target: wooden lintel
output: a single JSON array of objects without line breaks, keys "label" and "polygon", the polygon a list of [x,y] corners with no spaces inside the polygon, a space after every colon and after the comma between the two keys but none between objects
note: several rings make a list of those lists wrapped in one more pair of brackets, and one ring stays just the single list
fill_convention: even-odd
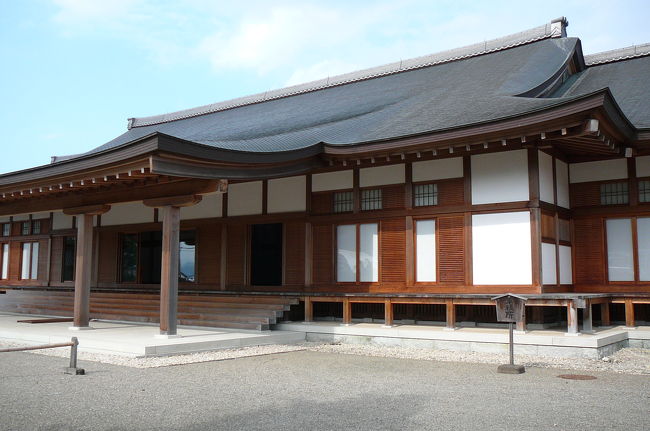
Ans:
[{"label": "wooden lintel", "polygon": [[111,209],[110,205],[101,204],[99,205],[92,205],[69,208],[63,209],[63,213],[67,215],[79,215],[83,214],[94,215],[100,215],[105,213]]},{"label": "wooden lintel", "polygon": [[148,199],[143,201],[143,205],[150,207],[163,207],[167,206],[178,207],[185,207],[192,206],[199,203],[202,199],[202,195],[191,195],[174,196]]}]

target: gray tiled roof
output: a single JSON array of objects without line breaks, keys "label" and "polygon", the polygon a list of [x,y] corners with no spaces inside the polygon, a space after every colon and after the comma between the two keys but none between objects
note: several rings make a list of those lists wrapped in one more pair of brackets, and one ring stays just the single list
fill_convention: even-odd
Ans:
[{"label": "gray tiled roof", "polygon": [[557,97],[572,97],[587,94],[608,87],[622,110],[636,128],[650,128],[650,54],[642,57],[636,57],[622,61],[609,60],[609,62],[592,66],[580,73],[574,75],[553,95]]},{"label": "gray tiled roof", "polygon": [[155,132],[159,132],[187,140],[224,149],[253,152],[272,152],[298,150],[323,142],[338,145],[347,145],[422,133],[508,117],[555,104],[559,100],[516,97],[544,82],[564,65],[573,52],[577,38],[553,38],[540,41],[488,54],[332,87],[268,101],[164,123],[132,128],[122,135],[92,151],[100,151],[127,143]]}]

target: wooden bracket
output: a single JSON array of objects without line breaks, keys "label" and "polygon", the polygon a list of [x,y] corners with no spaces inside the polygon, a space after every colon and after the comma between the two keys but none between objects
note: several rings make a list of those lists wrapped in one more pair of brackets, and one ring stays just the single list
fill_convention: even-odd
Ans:
[{"label": "wooden bracket", "polygon": [[63,209],[63,213],[67,215],[80,215],[84,214],[93,215],[100,215],[105,213],[110,210],[111,206],[109,205],[101,204],[99,205],[93,205],[85,206],[70,208]]},{"label": "wooden bracket", "polygon": [[150,207],[163,207],[167,206],[178,207],[185,207],[192,206],[198,203],[202,200],[202,195],[183,195],[181,196],[174,196],[157,198],[147,199],[143,201],[143,205]]}]

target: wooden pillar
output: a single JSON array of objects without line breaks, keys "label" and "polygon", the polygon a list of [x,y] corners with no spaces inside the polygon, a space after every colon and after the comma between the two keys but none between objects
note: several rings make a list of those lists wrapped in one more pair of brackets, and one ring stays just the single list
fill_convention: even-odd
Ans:
[{"label": "wooden pillar", "polygon": [[406,230],[405,235],[405,248],[406,252],[405,256],[406,262],[406,283],[407,287],[413,287],[415,280],[415,271],[414,228],[414,222],[412,216],[406,216],[405,223]]},{"label": "wooden pillar", "polygon": [[385,307],[385,326],[393,326],[394,317],[393,310],[393,305],[390,299],[386,299],[384,303]]},{"label": "wooden pillar", "polygon": [[93,261],[92,263],[93,249],[93,217],[109,210],[111,206],[103,205],[92,206],[64,209],[64,214],[77,216],[77,235],[75,269],[75,287],[74,298],[73,327],[70,329],[78,329],[89,328],[90,286],[91,288]]},{"label": "wooden pillar", "polygon": [[304,283],[306,290],[312,286],[313,275],[313,235],[312,224],[306,221],[305,226],[304,263]]},{"label": "wooden pillar", "polygon": [[456,328],[456,311],[455,306],[453,302],[453,300],[449,299],[447,300],[446,301],[446,329],[448,329],[452,330]]},{"label": "wooden pillar", "polygon": [[313,320],[313,303],[311,299],[311,297],[307,296],[304,299],[304,308],[305,306],[304,312],[305,316],[304,317],[304,322],[312,322]]},{"label": "wooden pillar", "polygon": [[179,240],[180,238],[180,208],[175,206],[164,206],[162,209],[162,219],[163,223],[162,242],[161,283],[160,306],[160,334],[170,336],[177,335],[177,313],[178,291],[178,283],[180,248]]},{"label": "wooden pillar", "polygon": [[220,290],[225,291],[227,282],[227,249],[228,251],[227,243],[227,239],[228,231],[226,223],[222,223],[221,228],[220,261]]},{"label": "wooden pillar", "polygon": [[634,328],[635,326],[634,303],[633,305],[632,299],[625,299],[625,311],[626,327],[629,328]]},{"label": "wooden pillar", "polygon": [[583,332],[586,333],[593,333],[592,309],[592,305],[590,300],[586,300],[586,306],[583,310]]},{"label": "wooden pillar", "polygon": [[605,302],[601,304],[600,303],[601,311],[601,326],[609,326],[611,325],[610,314],[610,306],[609,302]]},{"label": "wooden pillar", "polygon": [[160,314],[160,336],[167,337],[177,335],[177,318],[178,284],[180,249],[180,208],[195,205],[203,199],[200,195],[186,195],[151,199],[143,201],[144,205],[160,209],[162,213],[162,240],[161,273]]},{"label": "wooden pillar", "polygon": [[350,300],[346,298],[346,299],[343,300],[343,324],[348,325],[351,323],[352,319],[351,305]]},{"label": "wooden pillar", "polygon": [[567,334],[578,334],[578,323],[577,308],[573,300],[570,300],[567,305]]}]

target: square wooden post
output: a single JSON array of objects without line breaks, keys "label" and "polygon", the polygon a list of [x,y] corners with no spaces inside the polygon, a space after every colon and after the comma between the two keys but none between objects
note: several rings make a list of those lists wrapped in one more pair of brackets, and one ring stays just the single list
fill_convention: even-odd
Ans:
[{"label": "square wooden post", "polygon": [[109,210],[111,206],[105,205],[95,205],[82,207],[63,209],[64,214],[77,216],[77,234],[75,268],[75,284],[73,318],[73,325],[70,329],[77,330],[90,328],[89,323],[90,290],[92,278],[93,261],[92,263],[94,230],[93,228],[94,216],[102,214]]},{"label": "square wooden post", "polygon": [[527,325],[525,308],[524,306],[524,310],[523,319],[520,321],[516,322],[516,328],[515,328],[517,332],[526,332],[526,325]]},{"label": "square wooden post", "polygon": [[345,298],[343,301],[343,324],[347,325],[351,324],[352,316],[351,307],[351,303],[349,299]]},{"label": "square wooden post", "polygon": [[456,329],[456,311],[455,306],[452,299],[448,299],[446,302],[446,329],[451,330]]},{"label": "square wooden post", "polygon": [[384,303],[385,307],[385,326],[389,326],[387,327],[393,326],[394,315],[393,314],[393,305],[390,299],[386,299]]},{"label": "square wooden post", "polygon": [[626,327],[628,328],[632,328],[636,327],[635,322],[634,305],[632,301],[632,299],[625,299],[625,311]]},{"label": "square wooden post", "polygon": [[313,303],[311,299],[311,297],[307,296],[304,299],[304,308],[305,306],[304,314],[305,314],[304,318],[304,322],[312,322],[313,320]]},{"label": "square wooden post", "polygon": [[160,307],[160,334],[164,336],[173,336],[177,335],[177,314],[178,292],[179,259],[180,255],[180,208],[173,206],[163,206],[162,211],[163,226],[162,243],[161,282]]},{"label": "square wooden post", "polygon": [[567,305],[567,334],[571,335],[575,335],[579,334],[578,327],[578,316],[577,309],[576,305],[573,300],[570,300]]}]

